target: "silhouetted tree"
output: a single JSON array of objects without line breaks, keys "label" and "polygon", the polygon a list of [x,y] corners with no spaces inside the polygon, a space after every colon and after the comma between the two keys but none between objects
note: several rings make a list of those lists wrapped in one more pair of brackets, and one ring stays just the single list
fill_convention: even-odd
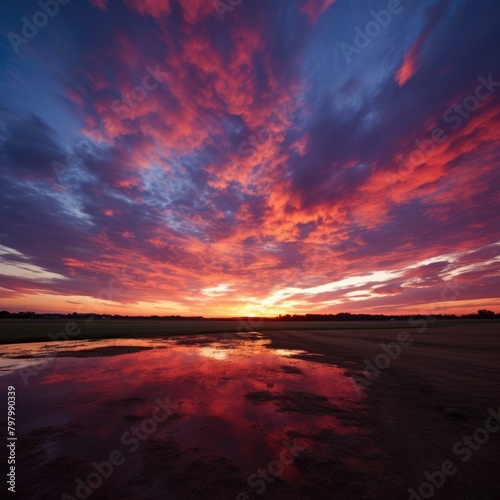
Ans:
[{"label": "silhouetted tree", "polygon": [[479,311],[478,309],[478,317],[482,319],[491,319],[495,318],[495,314],[493,311],[484,309],[480,309]]}]

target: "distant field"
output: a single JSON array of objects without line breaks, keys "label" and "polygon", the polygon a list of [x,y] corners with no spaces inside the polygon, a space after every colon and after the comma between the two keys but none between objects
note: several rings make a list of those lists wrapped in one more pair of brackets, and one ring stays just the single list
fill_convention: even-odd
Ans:
[{"label": "distant field", "polygon": [[[339,322],[333,321],[317,322],[289,321],[264,321],[260,326],[253,328],[244,321],[181,320],[177,321],[159,320],[102,320],[96,319],[87,323],[84,319],[69,320],[17,319],[0,319],[0,343],[43,342],[51,339],[48,334],[56,335],[66,330],[72,332],[81,331],[76,335],[70,336],[70,339],[123,338],[150,336],[168,336],[181,334],[232,333],[245,333],[254,329],[260,331],[289,330],[339,330],[372,329],[397,329],[412,328],[406,321],[395,321]],[[438,321],[428,324],[431,328],[449,326],[461,323],[460,321]],[[465,321],[472,324],[474,320]]]}]

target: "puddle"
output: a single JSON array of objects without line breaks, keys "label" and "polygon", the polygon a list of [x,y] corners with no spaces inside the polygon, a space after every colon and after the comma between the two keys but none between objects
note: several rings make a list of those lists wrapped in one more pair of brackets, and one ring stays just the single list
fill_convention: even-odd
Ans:
[{"label": "puddle", "polygon": [[[107,460],[112,451],[119,450],[127,460],[95,493],[106,495],[124,488],[129,498],[171,498],[183,494],[212,495],[236,498],[238,491],[254,493],[247,482],[249,476],[279,457],[284,448],[283,441],[299,443],[302,450],[292,463],[284,465],[278,481],[280,488],[307,483],[307,471],[301,467],[301,460],[310,457],[330,457],[337,442],[340,454],[345,453],[346,439],[361,441],[366,431],[354,424],[353,416],[365,411],[361,394],[355,391],[343,368],[296,358],[307,354],[302,351],[272,350],[263,335],[255,333],[241,338],[187,337],[142,340],[134,339],[15,345],[3,346],[0,369],[3,381],[17,388],[17,436],[28,451],[19,465],[19,474],[41,486],[30,492],[31,498],[44,498],[44,488],[50,488],[47,498],[59,497],[64,491],[74,496],[77,476],[85,479],[93,470],[90,463]],[[143,439],[135,440],[130,433],[158,410],[157,399],[171,405],[168,419]],[[353,468],[356,461],[362,460],[366,450],[353,451],[360,456],[345,455],[345,466]],[[165,491],[175,492],[174,496],[166,496]],[[266,484],[267,488],[279,488],[274,484]],[[24,374],[27,384],[23,383],[20,373]]]}]

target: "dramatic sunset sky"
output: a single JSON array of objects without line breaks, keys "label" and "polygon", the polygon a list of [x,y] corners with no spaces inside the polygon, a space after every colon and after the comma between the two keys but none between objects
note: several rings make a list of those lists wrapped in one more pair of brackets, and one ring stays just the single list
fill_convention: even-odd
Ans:
[{"label": "dramatic sunset sky", "polygon": [[68,0],[63,4],[48,3],[54,17],[47,17],[36,1],[5,0],[0,8],[0,309],[94,313],[229,316],[341,311],[395,314],[427,311],[463,313],[485,308],[500,311],[500,82],[500,5],[498,0],[205,0]]}]

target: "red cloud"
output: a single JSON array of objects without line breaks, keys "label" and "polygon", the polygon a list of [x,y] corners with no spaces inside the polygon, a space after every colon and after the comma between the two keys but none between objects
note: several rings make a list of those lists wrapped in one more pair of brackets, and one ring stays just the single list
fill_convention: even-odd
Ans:
[{"label": "red cloud", "polygon": [[415,42],[405,55],[402,65],[396,72],[395,79],[401,88],[416,74],[418,67],[418,61],[424,45],[428,37],[436,25],[442,18],[449,3],[449,0],[441,0],[433,10],[429,11],[426,22],[420,34]]},{"label": "red cloud", "polygon": [[185,20],[189,23],[194,23],[198,22],[204,18],[208,16],[214,12],[214,0],[178,0],[183,9],[183,16]]},{"label": "red cloud", "polygon": [[149,15],[153,17],[158,18],[170,13],[171,9],[171,4],[170,0],[126,0],[126,4],[128,5],[130,9],[135,11],[144,16]]},{"label": "red cloud", "polygon": [[318,20],[322,13],[324,12],[332,5],[337,1],[335,0],[305,0],[305,3],[298,10],[307,17],[309,24],[315,24]]},{"label": "red cloud", "polygon": [[419,39],[404,56],[404,60],[402,65],[397,72],[395,78],[400,87],[404,85],[413,77],[417,70],[416,58],[419,54],[421,49],[422,39]]}]

